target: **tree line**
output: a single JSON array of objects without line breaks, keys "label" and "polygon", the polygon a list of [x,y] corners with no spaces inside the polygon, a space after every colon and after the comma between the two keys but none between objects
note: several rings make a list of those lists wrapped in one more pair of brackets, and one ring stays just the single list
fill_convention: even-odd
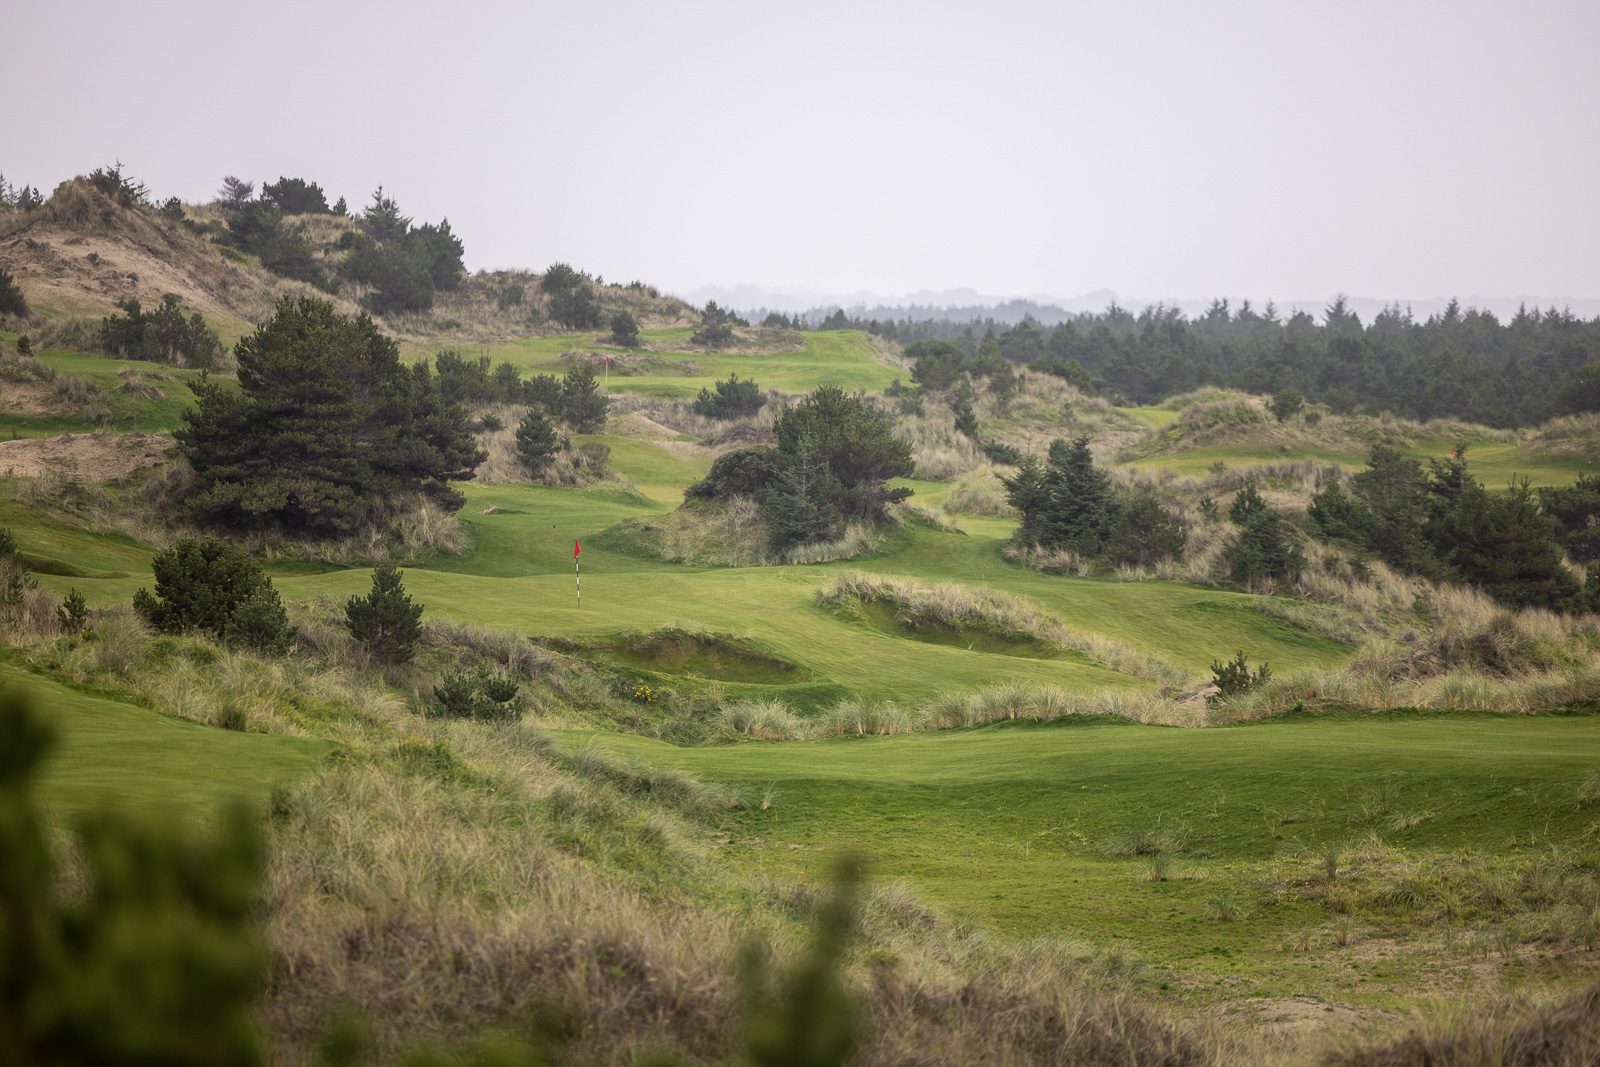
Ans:
[{"label": "tree line", "polygon": [[1492,313],[1451,302],[1444,310],[1419,321],[1407,308],[1391,305],[1365,324],[1341,296],[1326,308],[1320,321],[1304,310],[1285,315],[1270,303],[1262,308],[1219,300],[1197,318],[1158,304],[1136,313],[1113,304],[1100,314],[1082,314],[1050,327],[1028,317],[1010,327],[988,321],[852,319],[840,311],[820,322],[819,329],[861,329],[908,345],[937,341],[966,359],[976,359],[987,348],[1011,364],[1057,374],[1122,403],[1146,404],[1207,385],[1273,395],[1291,388],[1338,413],[1386,409],[1410,418],[1453,417],[1504,428],[1536,424],[1554,415],[1600,410],[1600,318],[1588,321],[1561,309],[1523,309],[1504,323]]}]

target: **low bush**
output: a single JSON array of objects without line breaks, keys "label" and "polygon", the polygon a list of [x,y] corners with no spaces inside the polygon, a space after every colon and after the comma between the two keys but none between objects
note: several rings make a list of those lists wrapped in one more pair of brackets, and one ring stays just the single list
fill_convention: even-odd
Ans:
[{"label": "low bush", "polygon": [[748,379],[741,381],[735,372],[725,381],[716,381],[714,395],[708,388],[703,388],[693,404],[693,412],[704,417],[724,420],[755,415],[767,402],[758,384],[753,380]]},{"label": "low bush", "polygon": [[285,651],[294,634],[271,580],[242,548],[213,534],[197,542],[191,539],[180,540],[173,548],[157,554],[151,564],[157,587],[154,595],[142,588],[134,595],[134,608],[155,628],[172,634],[195,630],[256,650],[277,653]]}]

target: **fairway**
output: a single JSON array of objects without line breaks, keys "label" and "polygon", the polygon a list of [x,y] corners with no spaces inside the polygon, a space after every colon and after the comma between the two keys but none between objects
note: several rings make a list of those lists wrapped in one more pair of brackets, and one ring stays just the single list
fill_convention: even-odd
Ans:
[{"label": "fairway", "polygon": [[[1011,524],[995,520],[964,534],[916,527],[878,553],[843,563],[732,569],[685,567],[605,549],[596,536],[625,518],[658,513],[670,504],[655,497],[679,494],[693,469],[658,447],[611,437],[644,452],[649,463],[636,466],[648,498],[602,487],[578,490],[534,486],[462,487],[469,500],[461,515],[475,547],[470,554],[406,568],[406,586],[429,612],[476,624],[540,635],[578,638],[682,626],[754,638],[819,682],[832,683],[866,699],[920,702],[945,692],[1015,681],[1046,682],[1081,691],[1154,688],[1150,681],[1113,671],[1077,655],[1041,660],[907,639],[840,616],[812,603],[816,589],[844,568],[979,585],[1023,596],[1058,614],[1073,629],[1102,634],[1159,655],[1204,679],[1211,660],[1244,646],[1279,670],[1337,664],[1349,656],[1350,647],[1286,625],[1256,610],[1256,596],[1171,582],[1122,583],[1108,578],[1058,577],[1030,571],[1006,560],[999,551]],[[60,592],[77,587],[96,605],[128,601],[138,588],[150,586],[149,551],[114,537],[58,534],[29,522],[13,505],[2,507],[0,522],[12,522],[27,551],[72,565],[67,573],[39,575],[39,580]],[[278,576],[276,586],[290,599],[364,594],[370,586],[370,569]],[[573,541],[582,543],[583,598],[578,600],[573,571]]]},{"label": "fairway", "polygon": [[272,786],[286,784],[312,772],[334,746],[320,739],[233,732],[201,725],[127,703],[89,694],[7,665],[0,668],[0,687],[26,692],[33,710],[54,730],[54,742],[43,763],[36,794],[44,807],[70,816],[97,809],[151,816],[177,816],[209,824],[235,804],[262,805]]},{"label": "fairway", "polygon": [[[1099,945],[1120,944],[1197,996],[1274,996],[1310,989],[1372,1004],[1417,999],[1429,985],[1423,947],[1397,953],[1374,982],[1364,964],[1331,973],[1324,955],[1285,953],[1284,939],[1327,918],[1316,904],[1273,897],[1281,861],[1378,832],[1400,849],[1530,852],[1585,834],[1594,814],[1574,802],[1574,788],[1600,759],[1600,718],[1584,715],[1528,718],[1466,713],[1399,713],[1293,716],[1256,725],[1190,730],[1088,720],[1012,724],[910,735],[685,750],[639,737],[564,732],[569,746],[595,741],[608,751],[776,797],[774,807],[742,814],[718,855],[741,870],[824,877],[840,854],[862,854],[880,879],[904,879],[937,908],[1010,936],[1060,935]],[[1144,860],[1108,856],[1108,843],[1130,832],[1179,835],[1185,842],[1168,881],[1146,881]],[[1422,819],[1401,832],[1366,817],[1364,806],[1380,789],[1395,810]],[[1229,923],[1209,918],[1206,903],[1224,892],[1245,900],[1245,915]]]}]

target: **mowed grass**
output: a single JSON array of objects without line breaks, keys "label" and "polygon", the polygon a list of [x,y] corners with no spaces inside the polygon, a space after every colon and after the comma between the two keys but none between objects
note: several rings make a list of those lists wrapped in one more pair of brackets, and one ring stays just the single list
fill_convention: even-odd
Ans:
[{"label": "mowed grass", "polygon": [[[740,787],[773,805],[741,814],[720,854],[724,861],[753,872],[823,877],[840,854],[865,855],[879,879],[903,879],[940,910],[1012,937],[1054,935],[1125,948],[1152,968],[1149,979],[1205,999],[1320,993],[1364,1004],[1423,999],[1433,946],[1339,949],[1318,935],[1323,950],[1292,952],[1285,944],[1337,920],[1315,902],[1272,899],[1282,857],[1357,840],[1373,832],[1406,849],[1533,850],[1592,831],[1594,812],[1576,802],[1576,788],[1600,758],[1600,717],[1403,713],[1305,716],[1259,724],[1192,731],[1094,720],[1021,723],[897,736],[684,749],[640,737],[601,735],[597,742],[608,752]],[[1162,881],[1147,880],[1148,859],[1108,855],[1132,832],[1183,841]],[[1399,832],[1363,813],[1377,793],[1386,790],[1393,813],[1427,813],[1420,824]],[[1210,902],[1223,895],[1238,902],[1240,915],[1220,922]],[[570,732],[566,744],[586,744],[591,734]]]},{"label": "mowed grass", "polygon": [[[1574,482],[1580,472],[1594,468],[1578,457],[1559,456],[1518,445],[1481,440],[1457,441],[1443,438],[1423,441],[1402,449],[1403,453],[1418,460],[1426,470],[1429,459],[1445,460],[1458,444],[1466,444],[1469,472],[1491,490],[1507,489],[1513,477],[1527,477],[1533,486],[1564,485]],[[1366,469],[1368,453],[1314,448],[1273,448],[1233,446],[1215,446],[1189,449],[1136,459],[1129,466],[1153,472],[1164,468],[1184,476],[1203,477],[1219,462],[1236,471],[1272,464],[1308,460],[1342,467],[1354,473]]]},{"label": "mowed grass", "polygon": [[45,759],[36,795],[43,806],[69,816],[100,808],[144,816],[176,816],[207,824],[235,804],[262,805],[273,786],[285,784],[312,772],[334,747],[318,739],[232,732],[168,716],[153,710],[90,694],[5,664],[0,667],[0,688],[25,692],[33,709],[55,732],[54,744]]},{"label": "mowed grass", "polygon": [[[667,349],[648,353],[664,360],[693,362],[692,375],[670,366],[655,374],[625,375],[613,371],[606,380],[612,392],[639,392],[667,398],[691,398],[734,373],[755,380],[763,387],[790,393],[804,393],[827,381],[852,391],[880,392],[896,378],[907,378],[906,374],[877,361],[875,349],[860,331],[804,332],[805,348],[800,352],[766,354],[716,353],[679,353],[671,349],[687,342],[691,329],[643,331],[644,338]],[[526,373],[562,373],[565,365],[559,357],[565,351],[625,351],[597,343],[597,334],[553,336],[516,342],[487,350],[493,362],[508,361]],[[642,349],[626,350],[638,354]]]}]

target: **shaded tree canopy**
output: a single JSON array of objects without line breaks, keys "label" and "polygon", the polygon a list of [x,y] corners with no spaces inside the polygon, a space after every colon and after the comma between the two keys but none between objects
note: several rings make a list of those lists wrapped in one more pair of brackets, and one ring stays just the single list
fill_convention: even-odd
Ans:
[{"label": "shaded tree canopy", "polygon": [[196,383],[197,408],[185,414],[187,425],[175,434],[197,475],[188,506],[201,519],[243,526],[273,525],[329,533],[348,531],[366,519],[375,503],[399,493],[419,491],[453,511],[465,500],[448,482],[469,479],[485,455],[473,444],[462,409],[445,401],[428,364],[403,365],[396,343],[379,332],[370,317],[346,318],[324,300],[280,300],[274,318],[237,343],[239,389],[212,380]]}]

